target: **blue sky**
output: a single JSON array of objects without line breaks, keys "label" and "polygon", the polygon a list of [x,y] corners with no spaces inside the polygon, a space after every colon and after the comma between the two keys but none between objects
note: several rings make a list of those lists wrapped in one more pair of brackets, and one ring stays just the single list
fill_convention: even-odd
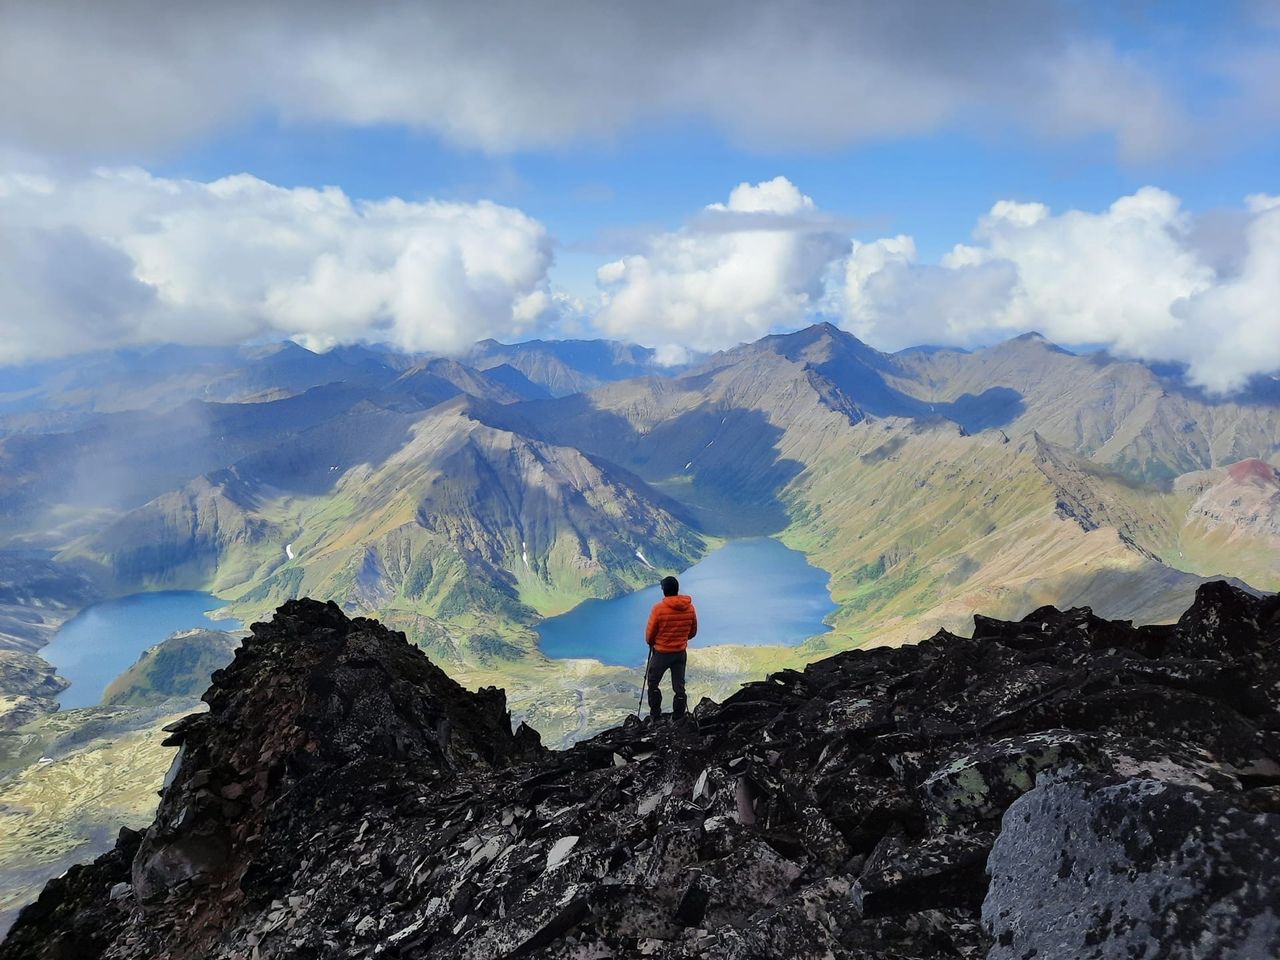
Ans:
[{"label": "blue sky", "polygon": [[138,0],[120,7],[56,3],[9,8],[0,42],[0,211],[12,228],[0,280],[0,363],[125,343],[292,336],[315,348],[362,339],[448,353],[481,336],[604,335],[706,350],[828,318],[885,350],[920,341],[980,346],[1035,327],[1066,343],[1099,343],[1124,354],[1189,363],[1204,385],[1227,390],[1280,365],[1280,331],[1269,279],[1279,265],[1280,75],[1280,3],[847,2],[589,4],[576,2],[455,4],[226,3],[198,8]]}]

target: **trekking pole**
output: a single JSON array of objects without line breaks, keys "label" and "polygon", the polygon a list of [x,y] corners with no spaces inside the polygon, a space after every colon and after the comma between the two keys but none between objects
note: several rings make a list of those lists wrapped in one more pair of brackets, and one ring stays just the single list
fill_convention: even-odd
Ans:
[{"label": "trekking pole", "polygon": [[648,671],[653,652],[653,648],[650,644],[648,656],[646,660],[642,682],[640,696],[638,702],[636,714],[639,718],[645,694],[647,690],[647,683]]}]

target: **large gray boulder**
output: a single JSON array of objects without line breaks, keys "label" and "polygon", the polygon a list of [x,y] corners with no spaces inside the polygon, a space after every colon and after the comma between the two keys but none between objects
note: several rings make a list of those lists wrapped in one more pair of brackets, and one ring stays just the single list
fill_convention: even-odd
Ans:
[{"label": "large gray boulder", "polygon": [[1107,960],[1138,957],[1255,960],[1280,956],[1280,817],[1235,806],[1226,794],[1143,778],[1105,786],[1079,780],[1045,781],[1009,806],[988,862],[990,885],[981,912],[994,943],[987,960],[1021,960],[1026,957]]}]

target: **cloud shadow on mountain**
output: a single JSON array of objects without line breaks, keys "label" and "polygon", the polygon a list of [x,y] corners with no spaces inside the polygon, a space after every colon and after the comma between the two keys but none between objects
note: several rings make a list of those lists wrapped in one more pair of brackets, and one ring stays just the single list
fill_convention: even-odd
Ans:
[{"label": "cloud shadow on mountain", "polygon": [[1026,407],[1022,393],[1007,386],[990,387],[977,395],[967,393],[948,403],[934,405],[934,412],[959,424],[969,433],[975,433],[1008,425],[1025,413]]},{"label": "cloud shadow on mountain", "polygon": [[777,445],[784,430],[770,423],[762,412],[707,404],[658,422],[649,430],[639,429],[623,415],[597,408],[589,395],[582,394],[551,402],[520,405],[521,423],[548,441],[570,445],[633,473],[655,489],[685,507],[701,531],[716,536],[768,535],[784,529],[790,521],[781,491],[805,469],[800,462],[780,457]]},{"label": "cloud shadow on mountain", "polygon": [[348,470],[360,464],[380,465],[409,442],[417,415],[370,407],[351,412],[330,422],[317,425],[237,462],[234,469],[241,479],[255,487],[264,485],[292,494],[318,496],[330,493]]}]

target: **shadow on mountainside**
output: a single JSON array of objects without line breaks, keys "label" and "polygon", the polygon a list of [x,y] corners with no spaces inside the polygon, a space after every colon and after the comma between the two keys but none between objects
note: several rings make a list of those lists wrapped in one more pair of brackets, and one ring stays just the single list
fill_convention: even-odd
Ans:
[{"label": "shadow on mountainside", "polygon": [[1224,393],[1216,393],[1188,380],[1189,365],[1173,361],[1164,362],[1152,361],[1128,361],[1114,356],[1104,350],[1082,356],[1099,367],[1115,363],[1138,362],[1153,373],[1167,393],[1176,394],[1189,400],[1211,406],[1235,405],[1253,407],[1275,407],[1280,404],[1280,369],[1269,374],[1254,374],[1238,389]]},{"label": "shadow on mountainside", "polygon": [[1020,392],[1010,387],[998,386],[989,388],[977,395],[967,393],[948,403],[932,404],[934,413],[956,422],[970,434],[1008,425],[1026,412],[1026,405]]},{"label": "shadow on mountainside", "polygon": [[701,531],[714,536],[768,535],[784,529],[790,521],[782,492],[805,468],[799,461],[781,457],[777,445],[784,432],[759,411],[706,404],[660,421],[648,430],[640,430],[623,415],[597,408],[589,395],[581,394],[554,401],[523,404],[509,413],[550,442],[572,446],[633,473],[689,510]]},{"label": "shadow on mountainside", "polygon": [[782,531],[791,521],[781,492],[805,469],[801,462],[780,456],[777,445],[784,431],[773,425],[758,411],[699,408],[660,424],[643,439],[639,449],[647,459],[633,468],[643,476],[650,470],[651,482],[690,508],[706,533],[719,536],[765,535]]},{"label": "shadow on mountainside", "polygon": [[378,467],[411,440],[413,425],[423,416],[423,411],[401,412],[363,404],[345,415],[285,438],[273,446],[238,461],[234,468],[238,476],[253,487],[265,486],[277,491],[293,494],[317,496],[330,493],[347,471],[360,464]]}]

